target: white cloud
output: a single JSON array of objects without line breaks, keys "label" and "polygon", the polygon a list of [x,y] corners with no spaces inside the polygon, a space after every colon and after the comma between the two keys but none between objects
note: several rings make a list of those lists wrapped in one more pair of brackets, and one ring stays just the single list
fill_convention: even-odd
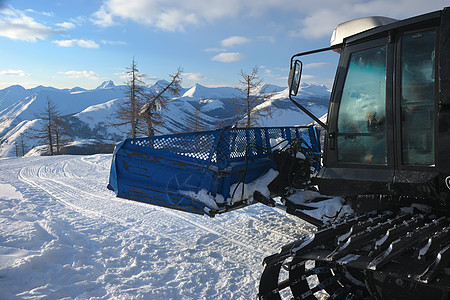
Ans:
[{"label": "white cloud", "polygon": [[22,70],[17,70],[9,69],[11,70],[6,70],[0,71],[0,75],[15,76],[21,76],[19,77],[30,76],[27,74]]},{"label": "white cloud", "polygon": [[49,17],[53,17],[54,15],[54,13],[52,12],[42,12],[31,9],[27,9],[24,11],[33,13],[38,14],[39,14]]},{"label": "white cloud", "polygon": [[193,13],[186,14],[180,10],[169,10],[171,11],[164,12],[160,15],[156,23],[156,27],[163,30],[168,31],[185,31],[185,26],[195,25],[199,23],[197,16]]},{"label": "white cloud", "polygon": [[18,40],[29,41],[34,42],[38,40],[44,40],[50,35],[54,34],[59,33],[58,31],[35,21],[33,18],[26,16],[24,12],[17,10],[10,6],[7,8],[0,11],[0,36],[6,37],[14,40]]},{"label": "white cloud", "polygon": [[99,48],[99,46],[95,41],[89,40],[75,39],[71,39],[73,40],[56,40],[52,42],[54,43],[61,47],[72,47],[76,46],[84,48]]},{"label": "white cloud", "polygon": [[227,50],[223,48],[205,48],[207,49],[203,49],[203,51],[208,53],[213,52],[222,52]]},{"label": "white cloud", "polygon": [[302,80],[305,79],[313,79],[316,77],[313,75],[302,74]]},{"label": "white cloud", "polygon": [[218,0],[209,0],[206,6],[204,1],[196,0],[188,0],[182,1],[170,0],[166,1],[154,0],[105,0],[102,6],[92,16],[92,21],[96,24],[103,27],[115,25],[118,19],[131,20],[140,23],[150,25],[165,31],[184,31],[189,27],[207,23],[220,19],[238,16],[240,12],[243,8],[240,0],[230,0],[226,1]]},{"label": "white cloud", "polygon": [[93,20],[92,18],[93,23],[97,25],[102,27],[106,27],[114,25],[113,19],[113,15],[106,10],[105,6],[102,6],[98,11],[93,14]]},{"label": "white cloud", "polygon": [[225,53],[221,53],[213,57],[212,60],[216,61],[229,63],[230,62],[236,62],[241,60],[245,57],[240,53],[236,52],[223,52]]},{"label": "white cloud", "polygon": [[123,41],[114,41],[102,40],[101,43],[105,45],[127,45],[127,42]]},{"label": "white cloud", "polygon": [[259,39],[263,41],[266,41],[272,43],[272,44],[276,42],[276,39],[272,36],[258,36],[258,40]]},{"label": "white cloud", "polygon": [[85,16],[78,16],[74,18],[70,18],[69,20],[71,24],[72,23],[77,26],[80,26],[84,24],[88,21],[89,21],[89,18]]},{"label": "white cloud", "polygon": [[335,26],[343,22],[353,19],[362,17],[378,15],[390,17],[398,19],[403,19],[417,15],[441,9],[448,5],[448,0],[435,0],[431,1],[413,0],[400,0],[396,1],[386,0],[370,0],[368,1],[360,0],[340,1],[328,0],[321,1],[320,6],[316,5],[319,3],[311,3],[311,5],[299,5],[305,9],[306,15],[302,18],[297,26],[300,30],[296,32],[291,32],[291,36],[301,36],[309,38],[318,38],[330,36]]},{"label": "white cloud", "polygon": [[[123,20],[129,20],[157,28],[166,31],[184,31],[193,26],[199,26],[213,23],[220,20],[232,21],[232,19],[257,18],[269,23],[274,14],[282,14],[288,20],[297,19],[297,24],[291,22],[290,28],[298,28],[296,32],[290,35],[314,38],[330,36],[334,26],[339,23],[350,19],[373,15],[384,15],[396,18],[404,18],[431,11],[441,9],[448,5],[448,0],[434,0],[430,1],[416,0],[348,0],[344,1],[326,0],[317,1],[301,0],[268,0],[264,1],[256,0],[249,0],[245,1],[239,0],[208,0],[207,4],[202,0],[103,0],[103,4],[92,16],[91,21],[100,26],[112,26]],[[268,40],[273,42],[273,37]]]},{"label": "white cloud", "polygon": [[200,81],[207,79],[203,74],[197,73],[183,73],[184,77],[188,80],[197,82]]},{"label": "white cloud", "polygon": [[60,23],[55,24],[60,27],[68,30],[71,29],[75,28],[75,24],[74,24],[70,22],[64,22]]},{"label": "white cloud", "polygon": [[87,70],[81,71],[77,71],[71,70],[73,71],[59,72],[59,74],[61,74],[66,75],[71,78],[85,78],[93,80],[97,80],[99,79],[99,75],[96,73],[92,71],[85,71]]},{"label": "white cloud", "polygon": [[[338,15],[333,11],[327,10],[323,10],[314,13],[314,14],[303,19],[301,28],[299,32],[293,32],[291,35],[295,37],[299,35],[311,38],[319,38],[329,36],[331,37],[331,35],[336,25],[343,22],[345,20],[352,19],[350,18],[345,18],[343,14]],[[320,26],[316,25],[320,23]]]},{"label": "white cloud", "polygon": [[230,37],[221,41],[221,45],[224,47],[231,47],[233,46],[245,44],[250,42],[251,40],[245,37],[239,36],[234,36]]},{"label": "white cloud", "polygon": [[273,76],[273,71],[270,69],[264,66],[261,66],[260,69],[264,71],[264,73],[268,76]]}]

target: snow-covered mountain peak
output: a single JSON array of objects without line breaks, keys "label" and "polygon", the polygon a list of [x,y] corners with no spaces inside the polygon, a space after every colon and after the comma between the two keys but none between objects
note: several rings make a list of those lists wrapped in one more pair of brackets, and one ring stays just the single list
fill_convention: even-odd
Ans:
[{"label": "snow-covered mountain peak", "polygon": [[115,86],[114,82],[111,80],[107,80],[109,81],[105,81],[100,85],[95,89],[105,89],[114,88]]},{"label": "snow-covered mountain peak", "polygon": [[25,91],[25,88],[20,85],[13,85],[11,86],[10,86],[4,89],[3,92],[8,93],[13,93],[18,92],[20,93]]},{"label": "snow-covered mountain peak", "polygon": [[68,91],[71,93],[78,93],[86,91],[86,89],[79,87],[75,87],[71,89]]},{"label": "snow-covered mountain peak", "polygon": [[271,84],[265,84],[262,86],[262,90],[267,93],[273,93],[273,92],[277,93],[282,91],[286,89],[286,87],[282,87],[277,85]]},{"label": "snow-covered mountain peak", "polygon": [[184,93],[182,97],[190,97],[192,98],[198,96],[201,92],[201,90],[206,87],[204,87],[197,83],[193,86],[187,91]]},{"label": "snow-covered mountain peak", "polygon": [[152,87],[156,87],[165,86],[169,84],[170,84],[170,82],[164,79],[160,80],[158,80],[158,81],[154,83]]},{"label": "snow-covered mountain peak", "polygon": [[181,97],[186,97],[198,99],[209,99],[230,98],[234,98],[238,97],[242,92],[236,88],[228,87],[208,87],[201,85],[197,83],[185,92]]},{"label": "snow-covered mountain peak", "polygon": [[[126,99],[127,85],[116,85],[111,81],[105,81],[95,89],[85,89],[78,87],[67,89],[58,89],[53,87],[43,86],[27,89],[17,85],[0,90],[0,157],[16,155],[17,145],[21,144],[22,138],[28,135],[40,125],[36,116],[44,111],[47,104],[47,99],[52,101],[67,124],[76,141],[89,141],[108,146],[104,149],[112,149],[112,145],[120,141],[128,129],[115,127],[108,125],[113,123],[117,109],[122,101]],[[163,118],[166,126],[160,129],[162,134],[191,131],[187,122],[197,116],[205,130],[234,124],[242,118],[236,111],[236,99],[244,97],[243,91],[233,87],[208,87],[200,84],[196,84],[188,89],[182,88],[181,97],[177,95],[168,95],[171,99]],[[265,89],[266,93],[276,92],[266,104],[274,107],[273,117],[264,118],[258,121],[258,126],[276,126],[303,125],[312,121],[288,100],[288,89],[268,84]],[[301,87],[296,99],[304,104],[315,114],[319,117],[326,113],[330,94],[325,86],[304,83]],[[39,149],[29,153],[38,154],[43,149],[35,139],[24,139],[26,152],[34,148]],[[150,87],[146,87],[146,92],[155,91],[170,82],[162,80]]]}]

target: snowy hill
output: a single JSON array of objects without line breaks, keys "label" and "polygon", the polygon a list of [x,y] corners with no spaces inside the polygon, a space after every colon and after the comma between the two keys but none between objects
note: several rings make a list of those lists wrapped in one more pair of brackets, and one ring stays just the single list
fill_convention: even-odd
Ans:
[{"label": "snowy hill", "polygon": [[281,211],[259,204],[212,218],[172,210],[118,198],[106,188],[112,155],[104,155],[12,158],[0,159],[0,265],[0,275],[1,299],[209,299],[252,299],[256,297],[260,277],[263,270],[262,260],[266,256],[278,251],[281,246],[313,232],[315,227]]},{"label": "snowy hill", "polygon": [[[257,204],[211,218],[119,198],[106,187],[108,180],[112,154],[98,154],[87,156],[64,155],[51,157],[0,158],[0,275],[1,299],[206,299],[253,299],[257,296],[260,277],[264,268],[262,262],[265,257],[278,251],[282,245],[290,243],[315,232],[316,227],[279,209]],[[342,210],[342,199],[334,198],[315,205],[320,215],[334,215]]]},{"label": "snowy hill", "polygon": [[242,92],[237,89],[230,87],[224,87],[210,88],[203,86],[199,84],[195,84],[195,85],[185,92],[181,98],[186,97],[194,99],[207,99],[230,98],[242,97]]},{"label": "snowy hill", "polygon": [[[111,81],[105,81],[95,89],[89,90],[78,87],[70,89],[58,89],[51,87],[40,86],[30,89],[26,89],[18,85],[11,86],[0,91],[0,157],[16,156],[17,144],[23,145],[28,155],[39,153],[38,149],[31,150],[37,146],[37,141],[29,138],[34,130],[42,124],[37,116],[43,112],[49,99],[56,104],[58,110],[70,126],[70,130],[76,140],[68,153],[85,154],[111,151],[114,144],[125,138],[127,128],[119,128],[109,125],[114,122],[113,117],[119,103],[126,98],[126,85],[116,85]],[[169,104],[165,116],[166,126],[159,129],[164,134],[190,131],[188,121],[197,112],[202,128],[209,129],[235,124],[237,120],[236,116],[235,99],[242,96],[242,91],[232,87],[206,87],[196,83],[192,88],[182,89],[181,96],[173,98]],[[264,126],[282,126],[303,125],[312,121],[288,100],[288,89],[272,85],[266,85],[266,92],[276,92],[270,101],[266,104],[276,107],[271,117],[260,120],[259,125]],[[298,98],[301,103],[311,109],[316,115],[321,116],[326,113],[330,93],[325,86],[302,84]],[[157,91],[167,81],[159,81],[153,85],[147,87],[148,91],[153,90]]]}]

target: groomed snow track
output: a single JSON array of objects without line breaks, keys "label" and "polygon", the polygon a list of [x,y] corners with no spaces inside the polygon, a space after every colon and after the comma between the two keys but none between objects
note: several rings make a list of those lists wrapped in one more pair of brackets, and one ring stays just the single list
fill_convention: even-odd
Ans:
[{"label": "groomed snow track", "polygon": [[[283,245],[312,232],[315,228],[294,217],[261,205],[256,205],[213,218],[184,213],[114,197],[114,193],[106,189],[112,155],[96,155],[92,156],[71,156],[16,158],[0,159],[0,282],[2,297],[7,298],[86,298],[105,299],[109,298],[130,299],[136,298],[155,299],[248,299],[256,297],[260,275],[263,269],[261,262],[267,253],[274,253]],[[2,187],[17,190],[13,196],[2,191]]]}]

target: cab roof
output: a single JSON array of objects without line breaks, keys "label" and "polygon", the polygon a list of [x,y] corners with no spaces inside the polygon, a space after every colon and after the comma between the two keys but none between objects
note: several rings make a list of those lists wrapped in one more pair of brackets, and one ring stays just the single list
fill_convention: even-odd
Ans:
[{"label": "cab roof", "polygon": [[[372,28],[343,38],[342,42],[346,44],[357,42],[360,40],[373,37],[391,30],[402,28],[406,28],[410,27],[412,28],[416,25],[438,21],[440,18],[443,10],[441,10],[402,20],[395,21],[395,19],[390,19],[394,22],[389,22],[384,25],[380,25]],[[443,9],[445,10],[450,9],[449,7]],[[358,19],[353,21],[360,20]]]},{"label": "cab roof", "polygon": [[343,42],[345,38],[370,29],[399,21],[396,19],[379,16],[370,16],[372,17],[367,17],[351,20],[340,24],[336,26],[334,30],[330,41],[330,45],[333,46],[339,44]]}]

